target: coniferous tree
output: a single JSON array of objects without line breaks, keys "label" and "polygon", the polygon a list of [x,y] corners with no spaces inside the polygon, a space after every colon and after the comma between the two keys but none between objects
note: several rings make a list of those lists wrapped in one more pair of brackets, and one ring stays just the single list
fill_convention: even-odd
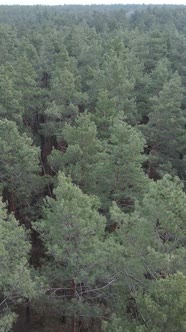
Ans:
[{"label": "coniferous tree", "polygon": [[156,177],[155,173],[172,172],[184,176],[184,166],[185,144],[185,118],[184,113],[181,107],[182,98],[183,98],[181,82],[179,75],[175,73],[169,81],[163,85],[163,89],[159,92],[158,96],[153,97],[152,101],[153,103],[152,110],[149,116],[149,121],[147,125],[143,127],[143,130],[147,139],[147,144],[149,145],[150,155],[148,173],[151,178]]},{"label": "coniferous tree", "polygon": [[12,325],[16,319],[15,306],[31,298],[36,295],[36,290],[34,282],[32,279],[31,272],[28,263],[30,246],[25,229],[15,220],[14,216],[7,213],[4,205],[0,201],[0,259],[1,263],[0,278],[0,295],[1,299],[0,322],[0,330],[8,332],[12,330]]},{"label": "coniferous tree", "polygon": [[0,141],[1,159],[0,163],[1,177],[0,181],[1,183],[1,188],[4,200],[9,202],[9,210],[15,213],[19,213],[21,207],[29,206],[29,204],[32,200],[32,193],[39,190],[39,172],[39,148],[32,146],[32,141],[25,133],[20,135],[17,127],[15,123],[11,121],[4,119],[6,120],[0,120]]},{"label": "coniferous tree", "polygon": [[[184,266],[185,252],[185,206],[186,196],[183,190],[183,185],[178,178],[173,178],[169,175],[165,175],[163,179],[156,182],[152,181],[149,184],[149,191],[145,194],[141,203],[136,203],[135,211],[129,215],[122,213],[116,205],[110,210],[112,221],[117,223],[118,227],[115,237],[116,241],[123,245],[123,254],[125,258],[125,264],[120,266],[121,271],[123,267],[124,276],[129,278],[128,283],[124,282],[120,283],[118,289],[119,294],[123,293],[123,300],[126,296],[128,287],[128,298],[125,303],[118,298],[113,308],[114,316],[109,326],[108,330],[113,331],[126,326],[128,332],[137,329],[144,331],[154,330],[155,331],[184,329],[185,323],[184,317],[185,311],[184,307],[185,299],[185,294],[183,291],[185,283],[185,264]],[[180,309],[176,312],[174,308],[174,298],[177,293],[178,306]],[[121,313],[125,311],[124,317]]]},{"label": "coniferous tree", "polygon": [[[46,259],[43,263],[41,272],[49,285],[49,289],[44,299],[52,305],[51,311],[61,312],[61,315],[66,315],[78,321],[85,315],[91,318],[98,316],[106,310],[104,303],[107,299],[107,294],[116,281],[115,275],[116,271],[114,260],[116,263],[120,247],[110,238],[105,238],[105,233],[106,219],[98,213],[99,201],[95,196],[89,196],[85,194],[76,186],[72,184],[70,178],[65,177],[63,174],[59,174],[58,181],[58,185],[55,191],[55,199],[49,198],[46,199],[43,211],[43,218],[34,224],[34,228],[39,232],[46,249]],[[108,259],[112,254],[112,261]]]}]

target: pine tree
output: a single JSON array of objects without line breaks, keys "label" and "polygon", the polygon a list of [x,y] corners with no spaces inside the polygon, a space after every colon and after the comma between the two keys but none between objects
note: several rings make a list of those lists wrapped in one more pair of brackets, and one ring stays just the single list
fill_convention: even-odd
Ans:
[{"label": "pine tree", "polygon": [[[99,316],[106,309],[104,306],[104,299],[106,302],[110,290],[116,281],[115,272],[116,274],[114,261],[117,262],[119,248],[112,239],[105,238],[105,233],[106,219],[98,213],[99,201],[95,196],[89,196],[85,194],[76,186],[72,184],[70,178],[66,178],[63,174],[59,174],[58,181],[58,185],[54,193],[56,199],[48,198],[46,199],[43,211],[43,218],[33,225],[35,229],[39,232],[46,249],[46,258],[42,267],[41,272],[49,286],[44,302],[49,300],[50,306],[50,314],[52,311],[62,313],[78,321],[85,315],[90,318]],[[112,261],[108,260],[112,254]]]},{"label": "pine tree", "polygon": [[146,189],[146,185],[148,180],[143,171],[142,166],[146,159],[143,152],[145,141],[141,133],[131,126],[126,123],[123,113],[121,113],[116,117],[115,117],[109,131],[110,133],[110,137],[105,145],[105,153],[103,157],[103,162],[99,165],[97,165],[98,183],[98,192],[105,192],[106,197],[105,198],[110,201],[115,200],[120,206],[127,210],[132,208],[134,200],[138,197],[139,198]]},{"label": "pine tree", "polygon": [[98,136],[102,139],[108,139],[109,135],[109,129],[112,124],[113,117],[115,116],[115,110],[116,112],[115,106],[115,102],[114,98],[109,98],[109,94],[107,90],[102,90],[98,93],[98,97],[95,110],[92,117],[97,127],[98,132]]},{"label": "pine tree", "polygon": [[149,121],[147,125],[143,127],[143,131],[146,137],[150,152],[150,158],[148,172],[149,176],[153,178],[156,177],[155,173],[159,173],[160,177],[164,172],[172,172],[184,177],[184,166],[185,162],[184,158],[185,152],[185,118],[183,110],[181,108],[181,103],[183,96],[181,82],[179,75],[175,73],[169,81],[164,84],[163,88],[159,93],[159,94],[152,99],[153,104],[151,113],[149,115]]},{"label": "pine tree", "polygon": [[142,325],[140,331],[148,332],[150,330],[154,332],[168,331],[173,332],[186,331],[186,294],[185,290],[186,284],[186,277],[181,272],[177,272],[177,273],[167,277],[167,278],[155,281],[152,286],[149,292],[145,296],[141,294],[137,297],[137,302],[144,320],[144,325]]},{"label": "pine tree", "polygon": [[1,188],[3,195],[4,200],[8,200],[9,206],[10,211],[17,213],[21,207],[29,206],[29,204],[32,200],[32,194],[34,191],[38,191],[41,184],[38,180],[39,170],[39,148],[32,146],[32,140],[25,134],[19,134],[18,128],[14,122],[6,120],[0,120],[0,145],[1,155],[0,168],[1,176],[0,180],[1,184]]},{"label": "pine tree", "polygon": [[91,194],[96,194],[97,188],[97,176],[96,171],[97,165],[101,162],[103,149],[101,143],[97,137],[97,129],[95,123],[91,119],[91,115],[86,113],[82,113],[75,121],[75,125],[65,124],[63,131],[63,139],[66,143],[67,147],[64,154],[60,151],[53,150],[53,151],[49,159],[53,170],[57,171],[62,169],[66,175],[70,175],[74,183],[78,185],[84,192]]},{"label": "pine tree", "polygon": [[35,287],[28,264],[30,246],[25,229],[17,222],[12,214],[8,214],[4,205],[0,201],[0,263],[1,267],[0,272],[0,292],[1,296],[0,325],[0,330],[4,332],[12,331],[12,325],[16,319],[16,315],[14,312],[15,306],[31,298],[36,295],[36,291]]},{"label": "pine tree", "polygon": [[[120,269],[125,277],[118,285],[118,295],[114,294],[118,300],[114,304],[113,310],[115,317],[109,325],[110,331],[114,331],[114,328],[126,327],[128,331],[147,331],[151,330],[158,332],[163,330],[168,331],[177,331],[185,329],[185,294],[184,290],[185,284],[185,244],[186,232],[185,234],[186,195],[183,189],[183,185],[179,179],[166,175],[163,179],[156,182],[152,181],[149,184],[149,189],[143,198],[142,203],[136,203],[135,210],[132,214],[124,214],[115,203],[110,211],[112,223],[117,223],[117,230],[114,234],[115,238],[123,247],[124,264],[120,264]],[[122,297],[118,296],[122,293]]]},{"label": "pine tree", "polygon": [[21,103],[22,96],[21,92],[16,90],[15,83],[13,78],[15,74],[15,71],[12,65],[8,65],[4,66],[1,66],[0,69],[0,111],[1,117],[5,118],[9,120],[14,121],[20,125],[22,120],[23,109]]}]

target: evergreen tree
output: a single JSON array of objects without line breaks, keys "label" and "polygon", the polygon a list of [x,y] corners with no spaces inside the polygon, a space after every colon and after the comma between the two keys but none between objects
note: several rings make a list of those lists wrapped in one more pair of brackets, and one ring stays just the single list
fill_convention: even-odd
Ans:
[{"label": "evergreen tree", "polygon": [[149,115],[149,121],[147,125],[143,127],[143,130],[147,139],[147,144],[149,145],[150,157],[148,173],[151,178],[156,177],[155,173],[159,173],[160,175],[165,172],[170,172],[179,174],[180,176],[184,176],[185,135],[185,118],[184,113],[181,108],[181,103],[183,96],[181,82],[180,78],[178,74],[174,74],[168,82],[164,84],[163,89],[159,92],[158,96],[153,97],[152,102],[153,102],[152,111]]},{"label": "evergreen tree", "polygon": [[102,157],[102,151],[103,149],[101,143],[97,137],[97,129],[94,122],[90,120],[91,118],[90,114],[82,113],[75,121],[75,125],[66,124],[63,131],[63,138],[68,146],[65,151],[65,153],[61,153],[61,151],[53,150],[53,151],[49,159],[53,170],[57,171],[62,169],[66,174],[71,176],[72,180],[85,192],[91,194],[96,194],[97,190],[97,176],[96,171],[97,167],[101,161]]},{"label": "evergreen tree", "polygon": [[143,171],[142,166],[146,159],[143,152],[145,141],[141,133],[126,123],[123,113],[120,113],[113,121],[112,125],[110,128],[110,137],[105,146],[105,151],[106,153],[101,164],[97,166],[98,182],[98,189],[101,192],[105,192],[106,198],[110,201],[115,200],[119,205],[125,209],[130,209],[133,205],[134,199],[139,198],[146,189],[146,185],[148,180]]},{"label": "evergreen tree", "polygon": [[115,102],[114,98],[109,98],[109,94],[107,90],[102,90],[98,93],[98,97],[95,110],[92,117],[97,126],[98,132],[99,137],[103,139],[108,139],[109,135],[109,129],[112,124],[112,121],[116,111],[115,106]]},{"label": "evergreen tree", "polygon": [[4,200],[8,200],[9,206],[10,211],[15,212],[15,213],[19,211],[19,208],[23,207],[28,206],[32,199],[32,192],[39,190],[39,184],[38,180],[39,170],[39,148],[32,146],[32,140],[25,134],[20,135],[17,127],[15,123],[11,121],[6,120],[0,120],[0,142],[1,158],[0,165],[1,177],[0,181]]},{"label": "evergreen tree", "polygon": [[157,280],[152,286],[149,292],[143,296],[141,293],[138,297],[137,302],[140,308],[141,314],[143,315],[144,323],[143,327],[139,327],[140,331],[148,331],[150,330],[156,332],[164,331],[177,332],[186,330],[186,295],[185,291],[186,283],[186,277],[181,273],[179,272],[164,279]]},{"label": "evergreen tree", "polygon": [[0,113],[2,118],[5,118],[9,120],[14,121],[20,125],[21,124],[23,109],[21,103],[22,96],[21,92],[16,90],[15,83],[13,79],[13,77],[15,74],[15,70],[14,70],[12,65],[8,65],[4,66],[1,66],[0,69]]},{"label": "evergreen tree", "polygon": [[[20,312],[25,308],[24,299],[32,298],[33,319],[44,323],[43,329],[51,331],[67,330],[100,331],[112,332],[185,331],[185,205],[185,189],[179,179],[186,181],[185,164],[186,138],[185,134],[186,38],[186,11],[184,6],[171,6],[105,5],[99,6],[32,7],[12,6],[0,6],[0,42],[1,46],[0,87],[0,189],[3,202],[7,203],[8,214],[0,207],[1,246],[0,251],[2,266],[0,273],[1,299],[0,330],[4,332],[11,329],[18,301],[22,302]],[[32,288],[27,254],[30,247],[24,230],[15,219],[31,230],[32,245],[30,263],[46,281],[42,296],[38,299]],[[16,284],[20,286],[15,289],[11,272],[15,273]],[[24,267],[22,273],[16,270],[20,262]],[[42,216],[41,209],[43,200],[48,195],[44,208]]]},{"label": "evergreen tree", "polygon": [[[119,225],[114,239],[123,245],[123,255],[125,258],[125,264],[120,266],[120,270],[124,269],[123,272],[125,279],[128,277],[128,283],[123,281],[118,286],[118,298],[113,308],[115,316],[110,324],[108,330],[112,331],[126,327],[127,331],[147,331],[151,330],[156,331],[174,331],[185,329],[185,313],[184,308],[185,298],[185,294],[183,290],[185,286],[185,266],[184,262],[185,256],[185,218],[186,196],[183,190],[183,185],[178,178],[173,178],[169,175],[165,175],[163,179],[156,182],[152,181],[149,185],[149,191],[145,194],[141,203],[136,203],[135,211],[129,215],[124,213],[114,204],[111,210],[111,220]],[[128,297],[124,303],[127,293],[125,288],[128,288]],[[174,300],[179,302],[178,307],[175,303]],[[122,316],[125,310],[125,317]],[[175,309],[174,305],[180,309]],[[119,297],[120,293],[123,297]]]},{"label": "evergreen tree", "polygon": [[16,314],[14,312],[15,306],[31,298],[36,295],[36,291],[29,267],[28,262],[28,256],[30,249],[30,245],[24,228],[17,222],[12,214],[7,214],[7,212],[4,205],[0,201],[0,263],[1,267],[0,272],[0,294],[1,298],[0,323],[0,330],[4,332],[12,331],[12,326],[16,318]]},{"label": "evergreen tree", "polygon": [[[58,181],[58,185],[55,191],[55,199],[49,198],[46,199],[43,211],[43,218],[34,224],[34,228],[39,232],[45,246],[47,257],[43,264],[41,272],[49,285],[47,296],[53,306],[50,310],[53,310],[62,313],[59,315],[66,315],[78,320],[85,315],[91,318],[99,316],[104,309],[104,299],[107,300],[107,294],[116,281],[115,274],[115,266],[112,262],[117,261],[117,255],[119,248],[111,238],[105,239],[105,233],[106,219],[98,213],[99,203],[98,199],[94,196],[89,196],[85,194],[76,186],[72,184],[70,178],[66,178],[63,174],[59,174]],[[112,261],[108,261],[111,254],[112,256]]]}]

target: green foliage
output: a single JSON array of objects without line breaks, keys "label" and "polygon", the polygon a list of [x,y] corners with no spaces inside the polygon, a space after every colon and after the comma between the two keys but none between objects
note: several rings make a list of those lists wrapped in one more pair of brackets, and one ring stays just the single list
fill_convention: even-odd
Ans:
[{"label": "green foliage", "polygon": [[98,167],[99,181],[98,187],[102,188],[107,191],[107,194],[110,200],[115,200],[121,207],[126,208],[129,203],[129,209],[134,199],[139,198],[146,189],[146,185],[148,180],[143,171],[142,166],[146,159],[143,152],[145,141],[141,133],[126,123],[122,112],[117,117],[113,119],[112,127],[110,127],[110,137],[106,146],[106,156],[103,163]]},{"label": "green foliage", "polygon": [[113,117],[115,116],[115,99],[113,98],[109,98],[109,94],[107,90],[101,90],[98,95],[98,100],[97,100],[95,112],[94,112],[92,117],[97,126],[98,134],[100,138],[104,139],[108,139],[109,135],[109,129],[112,124]]},{"label": "green foliage", "polygon": [[145,62],[145,68],[147,72],[153,71],[151,70],[155,68],[157,62],[165,56],[166,56],[167,52],[167,46],[165,40],[165,35],[159,31],[157,30],[152,31],[149,36],[148,43],[148,48],[149,52],[148,53],[148,57]]},{"label": "green foliage", "polygon": [[[31,317],[43,322],[48,331],[62,330],[147,332],[152,331],[185,331],[185,248],[186,240],[185,227],[186,135],[185,96],[186,74],[186,11],[184,6],[144,6],[132,5],[94,6],[54,6],[50,8],[39,6],[0,6],[0,42],[1,46],[0,87],[0,188],[3,202],[7,202],[8,215],[0,206],[1,245],[0,250],[2,268],[0,272],[1,302],[0,332],[10,331],[15,318],[14,310],[18,302],[22,303],[20,312],[23,317],[24,298],[34,298],[29,305],[34,311]],[[19,222],[30,230],[31,240],[31,251],[30,264],[34,265],[34,274],[45,279],[45,287],[41,287],[40,298],[33,289],[40,279],[31,280],[27,254],[30,248],[24,228],[19,226]]]},{"label": "green foliage", "polygon": [[145,190],[146,184],[148,180],[143,171],[142,165],[146,158],[142,155],[145,142],[142,136],[142,134],[126,123],[122,113],[116,118],[111,121],[112,125],[109,129],[109,135],[108,142],[101,142],[97,137],[97,130],[94,122],[90,121],[90,114],[85,113],[76,119],[76,126],[66,125],[63,131],[63,136],[68,145],[64,155],[54,150],[50,158],[51,165],[56,170],[63,170],[72,177],[73,181],[81,187],[86,193],[99,195],[104,208],[114,199],[122,206],[129,201],[129,205],[133,205],[132,200],[142,194]]},{"label": "green foliage", "polygon": [[150,330],[155,332],[164,331],[186,331],[186,294],[185,290],[186,284],[186,277],[181,273],[179,272],[164,279],[159,280],[155,282],[149,292],[144,296],[141,293],[138,297],[137,301],[145,321],[144,331],[148,331]]},{"label": "green foliage", "polygon": [[181,108],[181,104],[183,96],[182,91],[183,91],[180,78],[178,74],[174,74],[168,82],[164,84],[163,88],[158,95],[152,98],[153,108],[152,112],[149,115],[149,121],[147,125],[143,127],[147,142],[150,147],[150,162],[161,174],[165,172],[170,172],[180,174],[178,175],[184,174],[184,166],[185,162],[184,158],[185,150],[185,116],[183,111]]},{"label": "green foliage", "polygon": [[[183,190],[183,186],[178,178],[171,178],[168,174],[161,180],[149,183],[149,191],[145,194],[142,202],[137,204],[134,212],[129,215],[123,213],[115,203],[110,211],[111,215],[111,221],[118,224],[118,229],[115,235],[116,241],[123,245],[123,254],[125,258],[124,264],[119,268],[123,270],[125,278],[122,283],[118,282],[118,294],[117,301],[114,305],[113,310],[117,316],[112,321],[108,322],[108,331],[113,331],[122,328],[127,331],[147,331],[151,330],[156,331],[174,331],[185,330],[185,306],[184,308],[185,294],[184,288],[185,280],[185,266],[184,262],[186,253],[184,245],[186,236],[185,231],[186,196]],[[129,292],[127,304],[123,301],[126,296],[126,291],[127,287]],[[122,311],[126,311],[123,318]],[[118,296],[122,293],[122,297]]]},{"label": "green foliage", "polygon": [[9,65],[10,66],[1,66],[0,71],[0,113],[2,118],[6,118],[6,119],[15,121],[20,124],[21,120],[22,107],[21,106],[21,92],[16,90],[15,83],[12,77],[15,73],[13,67]]},{"label": "green foliage", "polygon": [[1,173],[1,177],[0,181],[2,190],[7,193],[5,198],[9,200],[10,210],[14,211],[15,208],[20,205],[21,201],[23,205],[31,199],[31,194],[38,187],[39,163],[39,148],[32,146],[32,141],[25,133],[20,135],[17,127],[15,123],[11,121],[6,120],[0,120],[0,140],[1,160],[0,167]]},{"label": "green foliage", "polygon": [[96,176],[97,178],[96,169],[97,165],[100,161],[102,148],[101,143],[96,136],[97,136],[97,130],[94,122],[91,121],[90,114],[82,113],[75,121],[75,125],[66,124],[63,131],[63,135],[65,142],[67,142],[68,146],[64,154],[54,150],[50,158],[50,162],[52,166],[55,170],[64,170],[66,174],[70,175],[75,183],[79,185],[85,192],[94,194],[96,191]]},{"label": "green foliage", "polygon": [[11,312],[11,307],[17,303],[27,298],[31,298],[35,292],[34,288],[35,288],[34,284],[32,280],[31,273],[28,264],[28,254],[31,247],[29,242],[24,228],[18,224],[13,215],[8,215],[1,201],[0,206],[0,260],[1,264],[0,281],[1,306],[0,319],[0,330],[4,332],[5,331],[10,331],[13,323],[16,317],[14,313]]},{"label": "green foliage", "polygon": [[128,244],[126,247],[129,254],[134,258],[135,264],[131,264],[131,268],[135,270],[141,280],[145,272],[150,273],[152,279],[158,277],[158,274],[166,275],[170,273],[174,273],[178,270],[183,271],[185,270],[183,262],[185,251],[183,244],[185,240],[185,214],[186,198],[183,187],[178,178],[172,178],[168,175],[161,180],[149,183],[149,189],[145,195],[141,203],[136,203],[135,211],[130,216],[120,212],[118,208],[114,205],[111,211],[111,219],[122,227],[118,231],[119,239],[126,245],[126,240]]},{"label": "green foliage", "polygon": [[[62,305],[62,309],[68,312],[68,315],[74,315],[80,316],[84,313],[92,317],[101,310],[101,307],[96,309],[97,303],[96,298],[104,299],[104,294],[111,286],[115,281],[114,274],[115,268],[109,260],[110,253],[113,252],[113,260],[117,260],[117,245],[110,239],[105,239],[105,234],[106,219],[98,213],[99,202],[96,197],[83,194],[81,190],[76,186],[72,184],[70,178],[67,178],[61,173],[58,178],[58,186],[55,192],[56,199],[47,198],[43,212],[43,219],[34,224],[34,228],[39,232],[47,251],[48,259],[45,260],[42,270],[42,273],[46,278],[50,288],[48,294],[54,302],[59,301],[58,306]],[[61,301],[61,297],[63,301],[61,305]]]},{"label": "green foliage", "polygon": [[16,71],[15,72],[13,77],[15,86],[15,90],[20,93],[21,93],[21,97],[20,106],[24,113],[28,114],[33,106],[32,106],[35,101],[34,99],[38,94],[38,87],[36,87],[36,72],[35,72],[33,67],[28,58],[24,55],[20,55],[20,56],[15,64]]}]

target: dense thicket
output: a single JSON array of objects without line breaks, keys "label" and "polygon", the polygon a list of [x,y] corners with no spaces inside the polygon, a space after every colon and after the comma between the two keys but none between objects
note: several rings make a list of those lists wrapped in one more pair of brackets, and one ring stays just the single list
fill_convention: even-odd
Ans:
[{"label": "dense thicket", "polygon": [[186,195],[185,191],[186,171],[186,8],[182,6],[118,6],[72,6],[44,7],[0,6],[0,188],[1,192],[0,217],[0,331],[52,331],[83,332],[87,331],[123,332],[186,332]]}]

